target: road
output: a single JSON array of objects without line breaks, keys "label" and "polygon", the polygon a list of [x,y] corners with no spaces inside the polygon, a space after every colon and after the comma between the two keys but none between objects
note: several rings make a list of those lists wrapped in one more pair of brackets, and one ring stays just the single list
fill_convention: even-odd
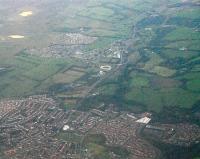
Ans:
[{"label": "road", "polygon": [[[84,93],[83,97],[77,102],[77,107],[80,107],[84,100],[88,98],[86,97],[89,97],[91,92],[103,81],[110,77],[111,76],[116,72],[123,68],[124,66],[125,68],[128,63],[128,59],[125,58],[125,52],[121,52],[120,61],[117,65],[116,63],[116,67],[112,68],[112,70],[108,72],[106,72],[106,74],[100,77],[100,79],[98,80],[90,86],[88,90]],[[136,39],[136,34],[137,30],[136,26],[133,25],[133,31],[131,40],[132,39],[133,39],[133,43],[131,44],[134,44],[134,39]],[[126,41],[124,41],[122,42],[126,44]]]}]

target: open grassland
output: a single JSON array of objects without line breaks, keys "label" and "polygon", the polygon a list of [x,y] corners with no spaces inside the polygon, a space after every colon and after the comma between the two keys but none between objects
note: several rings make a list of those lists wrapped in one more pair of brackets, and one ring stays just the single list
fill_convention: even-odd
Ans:
[{"label": "open grassland", "polygon": [[162,63],[163,61],[163,60],[158,54],[152,53],[149,52],[148,54],[148,58],[149,58],[147,62],[145,62],[144,70],[148,71],[155,67],[156,66]]},{"label": "open grassland", "polygon": [[116,92],[117,94],[118,86],[119,85],[113,84],[106,84],[102,86],[97,90],[103,95],[110,96],[115,95]]},{"label": "open grassland", "polygon": [[[177,49],[177,51],[182,48],[186,48],[184,49],[194,51],[199,51],[200,49],[199,42],[200,44],[200,39],[198,40],[188,40],[178,41],[175,43],[173,42],[167,45],[166,48],[173,49]],[[183,54],[184,54],[184,53],[182,50]],[[192,54],[191,52],[190,54]]]},{"label": "open grassland", "polygon": [[143,68],[141,69],[145,69],[144,70],[149,72],[150,73],[154,73],[161,76],[165,77],[169,77],[175,74],[176,72],[176,70],[173,70],[169,68],[162,66],[159,65],[163,63],[161,62],[165,62],[164,61],[158,54],[154,53],[149,53],[148,58],[149,56],[149,60],[146,62],[145,63]]},{"label": "open grassland", "polygon": [[109,153],[108,152],[106,148],[100,145],[93,143],[89,143],[87,146],[87,148],[92,155],[93,156],[96,158],[101,158],[104,159],[102,158],[106,159],[110,159]]},{"label": "open grassland", "polygon": [[151,76],[146,75],[148,74],[144,74],[136,72],[131,72],[129,76],[130,76],[129,85],[131,88],[136,87],[136,88],[139,87],[137,88],[145,87],[149,87],[150,85],[150,78]]},{"label": "open grassland", "polygon": [[181,58],[188,59],[196,57],[200,56],[199,55],[200,46],[199,48],[200,38],[200,32],[193,29],[184,27],[180,27],[180,28],[174,30],[166,35],[165,40],[171,42],[164,47],[167,48],[162,50],[162,54],[166,57],[171,58]]},{"label": "open grassland", "polygon": [[[13,19],[11,23],[16,23],[14,28],[9,24],[5,22],[4,26],[8,25],[10,27],[5,27],[2,38],[4,43],[0,44],[0,66],[5,67],[9,67],[9,70],[3,74],[1,74],[0,83],[0,96],[3,97],[18,96],[22,96],[37,93],[41,93],[48,90],[49,87],[54,84],[59,82],[63,82],[67,83],[79,78],[70,75],[66,75],[65,79],[58,76],[63,73],[61,72],[71,66],[70,60],[56,59],[50,59],[41,58],[34,56],[27,56],[21,53],[16,56],[19,51],[28,48],[42,48],[47,47],[50,43],[54,43],[59,42],[60,39],[58,38],[57,34],[51,32],[55,26],[56,29],[61,23],[58,18],[52,21],[54,18],[53,12],[49,12],[49,6],[45,6],[47,7],[41,8],[33,9],[33,15],[31,18],[27,17],[25,19],[18,17],[19,15],[14,16],[8,13],[9,17]],[[59,5],[58,10],[62,10],[64,7]],[[17,39],[23,37],[17,35],[25,35],[23,39]],[[63,16],[61,12],[57,16]],[[5,38],[11,35],[10,39]],[[56,25],[51,23],[53,22],[57,23]],[[39,15],[37,11],[40,11]],[[12,33],[18,33],[16,34],[10,34]],[[12,7],[12,5],[7,8]],[[55,78],[57,76],[60,78]],[[48,23],[48,26],[45,24]],[[54,27],[51,26],[54,25]],[[0,33],[1,36],[1,30]]]},{"label": "open grassland", "polygon": [[133,77],[133,80],[132,78],[130,86],[133,87],[148,87],[149,86],[149,82],[148,79],[145,78],[141,76],[135,76],[137,77]]},{"label": "open grassland", "polygon": [[85,73],[83,72],[75,71],[71,70],[67,70],[66,72],[56,74],[53,78],[53,79],[55,83],[72,83],[73,81],[77,80],[82,77]]},{"label": "open grassland", "polygon": [[133,101],[139,104],[146,105],[148,110],[151,111],[160,112],[164,106],[166,107],[170,107],[174,106],[184,108],[191,108],[193,104],[199,100],[200,98],[200,96],[197,94],[189,92],[179,88],[167,88],[159,90],[155,90],[150,88],[133,88],[125,95],[125,99],[129,101]]},{"label": "open grassland", "polygon": [[200,92],[200,79],[193,79],[195,80],[191,80],[187,82],[187,87],[188,89],[193,91]]},{"label": "open grassland", "polygon": [[88,17],[97,19],[102,20],[104,20],[108,18],[108,17],[113,15],[114,13],[115,12],[111,9],[106,8],[102,7],[93,7],[91,8],[86,8],[85,10],[81,10],[81,12],[79,12],[79,15]]},{"label": "open grassland", "polygon": [[[23,74],[24,76],[37,81],[42,81],[46,79],[51,76],[52,76],[58,72],[59,72],[60,68],[61,70],[63,66],[62,67],[62,62],[58,61],[60,60],[56,61],[52,60],[48,61],[45,60],[45,61],[41,63],[41,64],[36,67],[31,69],[31,70],[26,72]],[[63,64],[65,65],[64,62]]]},{"label": "open grassland", "polygon": [[159,66],[155,66],[151,71],[153,73],[155,73],[161,76],[165,77],[169,77],[175,74],[176,72],[176,70],[173,70],[166,67]]},{"label": "open grassland", "polygon": [[[95,48],[101,48],[102,45],[106,45],[110,44],[114,40],[121,39],[130,37],[132,30],[132,25],[142,18],[142,15],[138,16],[139,13],[133,9],[134,5],[129,5],[134,3],[130,1],[110,1],[106,2],[102,1],[88,1],[83,5],[71,4],[67,6],[65,10],[61,14],[66,16],[62,23],[58,24],[60,25],[54,28],[55,31],[63,32],[74,31],[79,31],[84,28],[84,34],[91,36],[102,37],[97,40],[94,45],[90,45],[88,49]],[[140,1],[136,3],[141,3]]]},{"label": "open grassland", "polygon": [[200,32],[195,30],[195,29],[190,28],[186,27],[178,27],[178,28],[169,33],[165,38],[167,40],[172,41],[187,40],[200,40]]},{"label": "open grassland", "polygon": [[[44,59],[37,57],[21,54],[1,63],[3,65],[11,67],[8,71],[1,75],[0,90],[0,95],[5,97],[14,96],[21,96],[25,95],[32,94],[37,91],[41,83],[56,74],[62,70],[67,68],[70,64],[70,63],[64,60],[60,59]],[[50,83],[49,86],[52,84],[54,83]]]},{"label": "open grassland", "polygon": [[[199,48],[200,36],[198,27],[192,23],[193,27],[188,25],[183,27],[183,21],[189,22],[192,19],[199,19],[198,10],[191,7],[181,10],[178,8],[173,11],[169,9],[169,13],[164,13],[165,16],[157,17],[158,18],[151,17],[145,18],[137,24],[141,31],[138,36],[142,38],[141,43],[143,44],[137,47],[149,47],[154,49],[145,49],[141,53],[142,57],[138,65],[138,68],[145,72],[132,72],[126,77],[124,79],[129,81],[129,85],[126,88],[124,99],[128,105],[142,105],[148,110],[157,112],[161,112],[164,107],[173,107],[189,109],[193,107],[200,100],[199,87],[199,65],[198,67],[199,59]],[[178,19],[177,24],[173,22],[172,27],[164,27],[162,26],[165,21],[165,18],[170,16],[182,18],[183,19]],[[170,26],[172,21],[167,22]]]},{"label": "open grassland", "polygon": [[94,158],[101,158],[110,159],[109,151],[108,150],[105,146],[106,138],[102,135],[94,134],[90,134],[88,135],[84,138],[83,143]]},{"label": "open grassland", "polygon": [[187,80],[200,79],[200,75],[199,72],[190,72],[186,73],[180,76],[176,77],[177,79],[182,80]]},{"label": "open grassland", "polygon": [[165,49],[164,49],[160,52],[162,52],[162,55],[169,59],[183,58],[184,59],[190,59],[198,56],[200,54],[197,52],[193,52],[186,50],[182,51],[182,50]]},{"label": "open grassland", "polygon": [[124,148],[117,146],[110,146],[106,145],[106,139],[104,135],[102,134],[89,134],[84,138],[83,143],[94,158],[101,159],[110,159],[112,158],[110,154],[115,154],[121,158],[121,159],[125,159],[125,158],[129,157],[130,153],[129,151]]},{"label": "open grassland", "polygon": [[176,14],[176,16],[184,18],[195,19],[199,19],[200,12],[199,8],[189,8],[187,9],[188,8],[181,10]]},{"label": "open grassland", "polygon": [[[121,94],[127,103],[135,103],[146,107],[150,110],[158,112],[164,107],[174,106],[182,108],[191,108],[199,99],[199,66],[199,45],[200,37],[198,24],[199,14],[199,9],[191,6],[184,7],[181,0],[122,0],[101,0],[65,1],[58,0],[54,1],[46,1],[38,2],[40,5],[30,2],[25,2],[31,6],[25,9],[23,5],[13,7],[9,4],[3,6],[9,11],[5,14],[0,8],[1,19],[4,30],[0,30],[0,67],[10,67],[6,72],[1,73],[0,84],[0,97],[20,96],[47,91],[51,86],[62,84],[70,84],[84,76],[85,72],[70,69],[74,62],[68,59],[41,58],[34,56],[28,56],[24,54],[17,54],[20,50],[33,48],[40,49],[47,48],[50,44],[63,43],[62,38],[66,33],[80,33],[85,35],[98,37],[96,41],[83,47],[82,52],[86,53],[91,50],[96,49],[101,49],[118,40],[124,40],[129,39],[131,49],[139,53],[136,55],[128,55],[130,65],[139,71],[130,75],[123,81],[113,83],[109,83],[98,87],[97,89],[102,95],[113,96]],[[81,91],[75,91],[73,96],[80,96]],[[22,12],[24,16],[18,15]],[[133,34],[135,28],[137,33]],[[16,13],[12,12],[17,9]],[[10,35],[16,35],[11,37],[9,38]]]}]

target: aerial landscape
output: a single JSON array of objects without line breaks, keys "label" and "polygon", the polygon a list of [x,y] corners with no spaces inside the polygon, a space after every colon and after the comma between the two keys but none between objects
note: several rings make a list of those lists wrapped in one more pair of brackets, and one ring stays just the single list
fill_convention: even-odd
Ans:
[{"label": "aerial landscape", "polygon": [[200,159],[200,0],[40,0],[0,0],[0,159]]}]

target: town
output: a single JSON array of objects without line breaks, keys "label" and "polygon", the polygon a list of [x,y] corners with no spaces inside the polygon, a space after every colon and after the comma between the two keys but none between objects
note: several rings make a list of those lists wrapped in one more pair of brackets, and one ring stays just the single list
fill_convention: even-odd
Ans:
[{"label": "town", "polygon": [[[140,133],[153,134],[160,140],[167,143],[188,146],[193,143],[199,142],[200,129],[198,126],[185,123],[175,124],[168,124],[154,125],[150,124],[152,116],[151,113],[134,114],[123,111],[121,112],[115,110],[112,104],[108,106],[105,110],[97,109],[92,109],[87,112],[72,110],[65,111],[60,108],[58,103],[53,99],[44,95],[37,95],[26,98],[13,100],[5,99],[0,102],[0,140],[1,144],[0,149],[3,154],[3,159],[20,159],[24,158],[33,159],[44,159],[48,158],[53,159],[74,159],[92,158],[92,153],[85,146],[83,142],[86,136],[94,134],[101,134],[105,136],[106,140],[106,145],[113,146],[119,146],[125,148],[130,153],[129,158],[132,159],[146,159],[155,158],[159,153],[158,149],[153,146],[141,137]],[[72,134],[77,136],[80,139],[77,141],[71,137]],[[58,137],[60,133],[64,134],[65,138]],[[113,158],[119,158],[116,154],[112,154]]]}]

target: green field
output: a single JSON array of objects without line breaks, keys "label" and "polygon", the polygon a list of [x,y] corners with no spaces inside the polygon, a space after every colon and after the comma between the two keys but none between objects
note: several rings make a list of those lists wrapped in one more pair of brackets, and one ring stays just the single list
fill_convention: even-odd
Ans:
[{"label": "green field", "polygon": [[128,157],[130,153],[126,149],[119,146],[110,146],[106,145],[106,138],[101,134],[89,134],[84,138],[83,142],[86,147],[93,157],[99,159],[111,159],[111,157],[110,153],[113,153],[120,157],[122,159],[124,159]]},{"label": "green field", "polygon": [[178,28],[168,34],[165,38],[165,39],[170,41],[187,40],[200,40],[200,33],[197,31],[194,30],[196,29],[184,27],[178,27]]},{"label": "green field", "polygon": [[64,140],[69,142],[80,143],[82,138],[82,137],[77,134],[76,134],[73,132],[62,132],[58,133],[56,137],[59,139]]},{"label": "green field", "polygon": [[49,79],[50,78],[55,74],[70,66],[70,62],[60,59],[48,59],[30,56],[22,54],[18,55],[13,58],[6,61],[2,61],[0,64],[5,65],[10,67],[10,70],[1,75],[0,84],[1,90],[0,88],[0,93],[1,97],[18,97],[32,94],[47,91],[48,87],[52,85],[54,83],[48,83],[50,84],[45,87],[47,88],[42,89],[41,85],[42,85],[44,81]]},{"label": "green field", "polygon": [[[154,50],[146,49],[140,53],[142,57],[139,63],[134,67],[128,67],[127,69],[135,70],[124,77],[124,81],[129,81],[128,85],[126,84],[123,97],[124,101],[126,102],[128,107],[133,107],[140,105],[144,107],[149,111],[158,112],[162,112],[164,107],[174,107],[182,109],[189,109],[193,107],[200,99],[199,89],[199,68],[198,64],[199,60],[199,50],[200,35],[198,30],[191,27],[184,27],[177,25],[172,29],[164,28],[160,28],[160,26],[155,24],[153,20],[146,19],[140,23],[139,22],[139,26],[143,25],[147,28],[152,28],[148,32],[141,28],[141,33],[139,34],[139,38],[141,35],[141,41],[142,45],[138,45],[140,49],[140,47],[148,47],[152,45],[155,46]],[[174,12],[172,16],[176,16],[180,17],[185,18],[182,12]],[[197,10],[191,9],[192,14],[196,14],[193,19],[199,18],[199,15],[197,15]],[[140,70],[140,72],[136,71],[136,68]],[[121,81],[120,83],[125,83]],[[186,19],[182,19],[183,21]]]},{"label": "green field", "polygon": [[188,89],[193,91],[200,92],[200,79],[193,79],[195,80],[191,80],[187,82],[187,87]]},{"label": "green field", "polygon": [[[75,108],[86,111],[95,108],[105,110],[109,107],[116,111],[139,113],[152,112],[152,122],[182,122],[199,124],[200,84],[200,17],[199,0],[66,0],[24,1],[19,4],[0,0],[0,95],[0,99],[7,98],[19,98],[39,94],[45,94],[52,95],[60,103],[59,107],[67,111]],[[70,142],[80,144],[87,151],[91,158],[100,159],[109,159],[113,158],[124,159],[130,158],[130,152],[121,146],[107,144],[105,136],[101,134],[90,134],[90,132],[80,135],[76,132],[67,132],[61,131],[53,137],[64,142]],[[111,65],[113,69],[100,76],[101,65]],[[29,17],[21,17],[18,12],[26,9],[30,10],[33,14]],[[75,120],[81,113],[76,111],[69,116]],[[199,159],[199,155],[195,154],[188,158]],[[22,39],[15,39],[10,35],[18,35]],[[73,44],[67,42],[70,34]],[[37,56],[28,50],[38,51]],[[84,37],[83,43],[75,42]],[[87,39],[96,39],[88,44]],[[0,159],[3,154],[0,144]],[[120,57],[113,57],[120,52]]]},{"label": "green field", "polygon": [[[53,43],[58,43],[58,35],[59,35],[71,32],[79,32],[83,29],[83,34],[98,37],[98,39],[93,43],[83,47],[83,51],[87,52],[96,49],[103,49],[110,44],[118,40],[130,38],[132,31],[132,25],[141,20],[144,15],[139,13],[135,8],[132,1],[116,1],[110,0],[106,2],[104,0],[94,1],[90,0],[77,6],[77,2],[63,2],[64,5],[54,4],[58,11],[58,12],[53,11],[49,12],[51,7],[51,3],[46,6],[40,6],[36,12],[33,9],[34,15],[28,22],[24,20],[19,24],[15,21],[16,29],[13,27],[9,27],[3,32],[16,32],[20,31],[20,34],[26,35],[24,39],[20,40],[12,40],[13,45],[5,38],[9,44],[7,45],[0,44],[0,66],[6,66],[10,67],[9,71],[1,75],[0,81],[0,97],[9,97],[24,96],[37,93],[45,93],[53,84],[67,83],[71,83],[79,79],[83,74],[70,72],[66,74],[62,72],[75,63],[67,59],[60,59],[42,58],[34,56],[29,56],[25,53],[19,53],[28,48],[37,48],[42,49]],[[113,94],[115,90],[109,86],[109,90],[104,94]],[[10,12],[8,13],[14,20],[18,20],[16,16],[14,18]],[[141,6],[143,3],[139,1],[134,3]],[[31,24],[34,27],[30,27]],[[71,73],[74,75],[68,75]]]},{"label": "green field", "polygon": [[130,86],[133,87],[148,87],[149,86],[149,82],[148,79],[145,78],[140,76],[136,76],[132,78],[134,79],[131,80],[131,82]]},{"label": "green field", "polygon": [[117,92],[118,85],[114,84],[108,84],[101,86],[98,91],[103,95],[110,96],[114,95],[116,92],[117,94],[116,90]]},{"label": "green field", "polygon": [[[8,13],[15,22],[16,28],[8,22],[4,21],[8,27],[4,31],[5,33],[18,32],[22,35],[26,35],[24,39],[18,40],[5,38],[3,34],[0,37],[5,39],[4,43],[0,44],[0,67],[7,67],[7,71],[0,74],[0,97],[15,97],[47,92],[58,86],[68,85],[78,82],[90,85],[94,81],[93,76],[97,76],[99,66],[102,62],[97,62],[93,67],[80,59],[76,60],[69,58],[45,58],[27,55],[24,50],[32,48],[44,49],[53,43],[60,43],[59,39],[66,33],[80,33],[84,35],[97,37],[96,41],[90,44],[82,46],[79,49],[85,54],[89,53],[94,50],[103,53],[113,42],[120,41],[124,43],[128,52],[125,58],[127,58],[125,67],[114,77],[113,81],[98,85],[95,91],[99,93],[99,96],[107,97],[106,101],[116,96],[121,108],[123,108],[135,106],[145,108],[150,111],[161,112],[163,107],[192,108],[199,100],[199,53],[200,49],[199,44],[200,40],[199,23],[199,10],[196,6],[196,0],[190,2],[194,5],[184,7],[181,0],[163,0],[159,1],[155,0],[101,0],[97,1],[89,0],[79,3],[72,1],[66,1],[61,5],[54,3],[55,11],[50,9],[52,4],[50,4],[45,7],[40,6],[31,19],[18,21],[17,17],[12,15],[13,13]],[[75,71],[70,68],[77,64],[81,67],[89,65],[85,70],[94,69],[93,73]],[[98,61],[106,61],[106,58]],[[65,96],[66,92],[60,93]],[[117,99],[115,98],[109,100],[112,101]],[[84,81],[78,81],[83,78]],[[37,26],[33,25],[37,22]]]},{"label": "green field", "polygon": [[178,12],[176,16],[184,18],[197,19],[199,19],[200,11],[198,8],[193,8],[195,9],[191,8],[193,9],[190,8],[189,9],[185,9]]},{"label": "green field", "polygon": [[141,89],[137,88],[133,88],[125,95],[125,99],[129,101],[133,101],[138,103],[139,104],[146,105],[148,110],[151,111],[159,112],[161,111],[163,107],[169,107],[174,106],[182,108],[191,108],[200,98],[200,96],[197,94],[191,93],[182,89],[176,88],[170,88],[166,89],[156,90],[149,88],[143,88]]}]

